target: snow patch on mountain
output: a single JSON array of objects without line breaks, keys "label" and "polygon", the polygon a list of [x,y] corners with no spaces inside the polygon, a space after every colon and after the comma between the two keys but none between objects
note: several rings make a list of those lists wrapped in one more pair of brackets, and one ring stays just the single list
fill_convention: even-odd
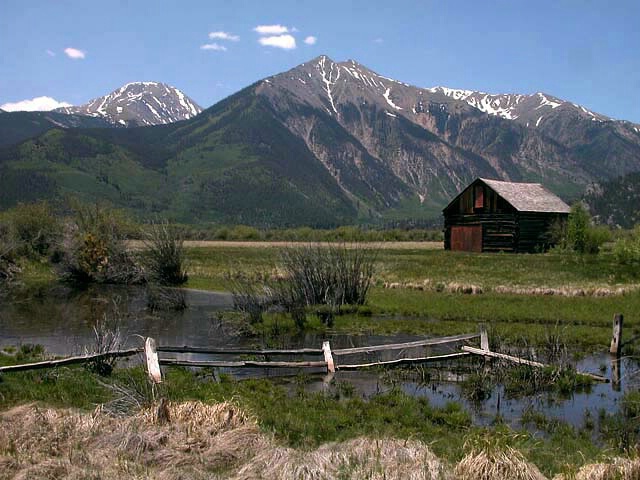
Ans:
[{"label": "snow patch on mountain", "polygon": [[337,73],[334,79],[333,77],[334,73],[334,64],[332,61],[331,63],[329,72],[325,69],[325,65],[327,58],[326,56],[322,56],[319,61],[317,67],[320,73],[326,89],[327,95],[333,111],[337,114],[338,112],[335,106],[331,89],[331,85],[335,85],[340,76],[340,69],[338,68],[336,69]]},{"label": "snow patch on mountain", "polygon": [[390,93],[391,89],[389,88],[388,87],[383,95],[383,96],[388,104],[392,107],[397,110],[402,110],[402,108],[398,106],[392,101],[390,97]]},{"label": "snow patch on mountain", "polygon": [[177,88],[160,82],[132,82],[126,84],[107,95],[91,100],[85,105],[61,108],[57,110],[63,113],[73,113],[103,118],[113,124],[125,126],[166,124],[191,118],[201,112],[202,108]]}]

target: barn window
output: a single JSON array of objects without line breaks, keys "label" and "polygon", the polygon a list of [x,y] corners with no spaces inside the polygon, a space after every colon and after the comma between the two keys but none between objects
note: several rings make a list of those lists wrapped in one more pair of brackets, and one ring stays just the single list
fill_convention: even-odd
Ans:
[{"label": "barn window", "polygon": [[475,188],[475,207],[476,209],[485,207],[484,206],[484,190],[482,185],[477,185]]}]

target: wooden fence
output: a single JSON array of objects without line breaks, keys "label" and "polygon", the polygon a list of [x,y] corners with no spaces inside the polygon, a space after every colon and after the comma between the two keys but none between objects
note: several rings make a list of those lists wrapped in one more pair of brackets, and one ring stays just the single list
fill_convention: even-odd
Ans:
[{"label": "wooden fence", "polygon": [[[491,351],[486,330],[482,325],[479,333],[431,338],[408,342],[336,349],[332,350],[329,341],[324,341],[321,348],[277,349],[217,348],[182,346],[157,346],[154,338],[146,338],[144,348],[135,348],[24,364],[0,367],[0,373],[61,366],[78,363],[83,363],[107,358],[132,356],[144,352],[149,377],[155,383],[160,383],[162,379],[161,365],[176,365],[192,367],[243,368],[322,368],[329,372],[360,369],[378,366],[393,366],[434,362],[452,360],[476,354],[487,359],[498,359],[537,368],[544,368],[549,366],[539,362]],[[465,344],[456,352],[431,356],[409,357],[355,364],[343,361],[345,356],[387,351],[401,351],[421,347],[467,342],[480,338],[480,348]],[[267,360],[243,359],[223,360],[188,360],[177,358],[166,358],[159,355],[163,353],[178,353],[239,356],[264,356]],[[317,360],[278,361],[268,360],[271,356],[285,356],[322,357]],[[619,348],[622,322],[621,317],[614,327],[614,332],[617,327],[616,348]],[[579,373],[597,381],[608,382],[607,378],[589,373]]]}]

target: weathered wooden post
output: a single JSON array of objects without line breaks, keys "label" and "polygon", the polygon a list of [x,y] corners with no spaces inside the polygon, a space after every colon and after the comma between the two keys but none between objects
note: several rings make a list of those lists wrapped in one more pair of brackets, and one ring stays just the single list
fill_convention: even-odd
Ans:
[{"label": "weathered wooden post", "polygon": [[485,324],[481,324],[480,327],[480,348],[483,350],[488,351],[490,350],[489,345],[488,336],[486,326]]},{"label": "weathered wooden post", "polygon": [[623,318],[623,314],[615,314],[613,322],[613,332],[611,344],[610,349],[610,353],[620,357],[622,345],[621,337],[622,337]]},{"label": "weathered wooden post", "polygon": [[322,345],[323,355],[324,353],[324,359],[327,365],[327,370],[331,373],[335,372],[335,368],[329,341],[324,341]]},{"label": "weathered wooden post", "polygon": [[150,337],[147,337],[145,343],[145,352],[147,368],[148,373],[149,377],[153,383],[157,384],[162,382],[162,376],[159,364],[157,351],[156,350],[156,344],[154,339]]}]

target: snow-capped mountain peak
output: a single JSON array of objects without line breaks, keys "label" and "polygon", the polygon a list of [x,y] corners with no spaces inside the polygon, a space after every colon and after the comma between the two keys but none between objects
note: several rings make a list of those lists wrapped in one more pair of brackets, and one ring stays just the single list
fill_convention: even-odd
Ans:
[{"label": "snow-capped mountain peak", "polygon": [[163,83],[146,81],[128,83],[105,96],[94,99],[83,105],[58,109],[58,111],[65,113],[72,113],[104,118],[112,124],[126,126],[166,124],[191,118],[201,112],[202,108],[177,88]]},{"label": "snow-capped mountain peak", "polygon": [[611,120],[610,118],[593,112],[580,105],[566,101],[542,92],[537,92],[531,95],[519,94],[491,94],[479,91],[455,89],[440,86],[427,89],[433,93],[441,93],[456,100],[464,101],[471,106],[485,113],[511,120],[516,120],[528,126],[538,127],[546,116],[554,110],[561,107],[566,111],[570,111],[581,116],[587,116],[590,120],[602,122]]}]

